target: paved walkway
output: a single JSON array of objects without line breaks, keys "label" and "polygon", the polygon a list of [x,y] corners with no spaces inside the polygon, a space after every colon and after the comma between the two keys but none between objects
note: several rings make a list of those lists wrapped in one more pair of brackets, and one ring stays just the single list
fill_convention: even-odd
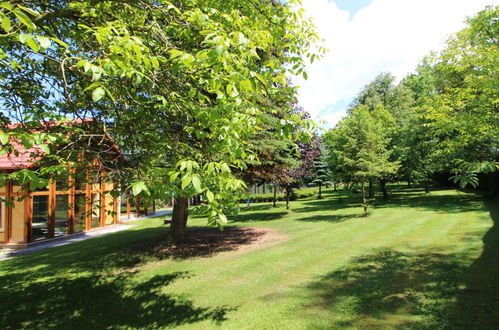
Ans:
[{"label": "paved walkway", "polygon": [[126,222],[138,220],[147,218],[164,216],[172,213],[173,212],[169,210],[165,210],[163,211],[156,211],[156,213],[152,214],[152,215],[136,217],[135,215],[131,216],[130,219],[126,218],[126,216],[123,216],[121,219],[122,222]]},{"label": "paved walkway", "polygon": [[[0,261],[8,259],[17,256],[35,252],[54,247],[61,246],[84,240],[91,238],[114,233],[134,227],[136,225],[130,225],[118,224],[110,226],[96,229],[63,237],[59,239],[39,243],[24,249],[16,250],[10,249],[0,250]],[[171,211],[159,211],[154,214],[147,216],[135,217],[120,221],[125,222],[163,216],[171,213]]]}]

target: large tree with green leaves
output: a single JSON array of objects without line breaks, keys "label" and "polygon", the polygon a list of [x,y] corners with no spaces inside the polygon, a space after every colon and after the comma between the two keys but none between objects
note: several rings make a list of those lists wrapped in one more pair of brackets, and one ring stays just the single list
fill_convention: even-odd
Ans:
[{"label": "large tree with green leaves", "polygon": [[380,105],[377,106],[371,111],[367,105],[364,105],[351,109],[349,115],[337,124],[335,128],[325,134],[324,140],[329,152],[333,153],[336,160],[336,167],[343,173],[345,180],[357,183],[361,185],[363,196],[363,204],[364,212],[367,216],[368,204],[366,197],[365,184],[372,180],[375,180],[386,176],[395,173],[398,168],[398,163],[390,160],[390,155],[391,151],[387,149],[389,142],[389,137],[384,127],[385,123],[393,120],[389,112]]},{"label": "large tree with green leaves", "polygon": [[433,135],[438,138],[440,147],[445,153],[447,158],[455,162],[454,170],[456,174],[455,178],[463,187],[470,183],[475,187],[478,183],[477,173],[498,171],[499,147],[499,83],[497,65],[499,61],[499,6],[487,8],[468,20],[466,28],[451,37],[442,51],[431,55],[426,59],[429,72],[432,77],[432,96],[427,98],[424,105],[425,117]]},{"label": "large tree with green leaves", "polygon": [[[115,166],[109,177],[129,182],[135,194],[165,198],[175,197],[175,204],[169,240],[178,244],[185,238],[188,197],[203,193],[209,203],[204,207],[210,224],[221,226],[227,222],[224,213],[236,191],[244,186],[234,175],[232,169],[244,167],[244,162],[255,155],[249,141],[265,120],[263,115],[278,111],[282,114],[275,129],[283,139],[296,140],[307,133],[308,122],[293,113],[291,106],[295,89],[288,87],[286,76],[289,72],[302,74],[305,58],[315,59],[323,50],[312,48],[318,37],[310,21],[302,19],[302,10],[297,8],[300,2],[195,0],[177,1],[128,0],[40,1],[19,0],[1,3],[0,76],[2,80],[0,99],[3,108],[16,110],[2,120],[2,150],[8,150],[14,140],[24,139],[41,146],[48,142],[53,125],[40,125],[39,121],[81,118],[93,118],[81,130],[73,133],[57,132],[58,143],[69,137],[71,147],[52,150],[51,162],[43,167],[74,165],[78,155],[90,153],[88,140],[110,136],[128,156],[128,166]],[[13,117],[23,123],[14,129],[8,124]],[[29,174],[35,178],[41,173],[33,169]],[[74,125],[62,126],[74,131]],[[305,128],[296,131],[296,124]]]}]

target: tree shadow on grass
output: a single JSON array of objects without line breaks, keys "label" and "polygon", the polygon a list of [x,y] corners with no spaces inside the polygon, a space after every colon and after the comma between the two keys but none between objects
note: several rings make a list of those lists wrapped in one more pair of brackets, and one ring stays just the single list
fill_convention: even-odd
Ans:
[{"label": "tree shadow on grass", "polygon": [[351,219],[358,218],[362,218],[365,216],[361,214],[349,214],[339,215],[333,214],[329,214],[327,215],[315,215],[308,217],[303,217],[295,220],[298,220],[296,221],[317,222],[325,222],[338,223],[346,221]]},{"label": "tree shadow on grass", "polygon": [[[251,203],[250,207],[249,208],[246,206],[242,206],[241,212],[250,211],[256,211],[269,210],[274,209],[273,204],[268,202],[264,202],[266,203]],[[278,202],[277,205],[278,208],[282,202]]]},{"label": "tree shadow on grass", "polygon": [[[452,193],[426,194],[416,188],[409,188],[401,187],[391,193],[388,200],[384,200],[379,196],[375,199],[371,201],[371,209],[404,207],[405,208],[414,208],[449,214],[457,212],[478,211],[484,211],[483,203],[484,195],[479,193],[468,194],[460,192],[456,194]],[[323,199],[303,202],[302,207],[292,208],[294,212],[302,213],[324,211],[334,212],[341,209],[348,208],[357,208],[361,209],[361,198],[360,194],[349,192],[343,194],[343,201],[339,202],[337,196],[330,199]],[[434,188],[433,192],[437,192]],[[442,191],[447,190],[442,188]]]},{"label": "tree shadow on grass", "polygon": [[457,194],[442,195],[410,194],[401,194],[393,195],[386,201],[378,200],[376,204],[376,208],[408,207],[422,209],[449,214],[457,212],[478,211],[483,211],[484,209],[483,203],[484,195],[478,193],[470,194],[465,194],[459,193]]},{"label": "tree shadow on grass", "polygon": [[271,221],[278,220],[287,215],[287,213],[283,211],[275,211],[271,212],[271,211],[265,213],[261,213],[251,212],[254,210],[249,209],[248,212],[242,212],[234,216],[230,216],[229,219],[230,223],[242,223],[246,222],[267,221]]},{"label": "tree shadow on grass", "polygon": [[[484,244],[482,255],[470,264],[470,260],[475,252],[467,250],[461,253],[448,254],[437,251],[402,252],[389,249],[376,252],[356,258],[340,269],[327,274],[308,286],[314,302],[307,309],[312,313],[318,313],[328,319],[328,328],[352,327],[357,328],[405,328],[428,329],[499,329],[499,198],[485,199],[485,207],[490,213],[494,226],[482,237],[484,231],[478,231],[461,238],[463,242],[482,239]],[[321,323],[313,326],[317,328],[325,325]]]},{"label": "tree shadow on grass", "polygon": [[349,264],[339,270],[331,272],[309,286],[314,301],[309,308],[327,313],[329,323],[326,327],[335,328],[351,327],[358,328],[375,328],[379,327],[402,328],[440,328],[449,321],[447,317],[449,309],[458,295],[463,282],[462,275],[465,269],[459,261],[437,253],[410,254],[391,250],[383,250],[375,253],[353,259]]},{"label": "tree shadow on grass", "polygon": [[353,197],[345,197],[340,203],[337,198],[329,199],[323,199],[319,200],[307,201],[302,203],[303,207],[292,207],[293,212],[302,213],[312,212],[331,211],[335,211],[351,207],[360,207],[360,199]]},{"label": "tree shadow on grass", "polygon": [[[163,241],[168,229],[161,227],[125,231],[6,260],[0,262],[0,308],[2,315],[0,322],[0,329],[34,328],[39,329],[55,328],[66,329],[144,328],[160,328],[177,326],[207,320],[216,323],[224,322],[225,314],[235,309],[229,306],[195,306],[188,298],[164,293],[163,289],[174,281],[187,277],[190,274],[179,272],[155,276],[145,281],[134,276],[139,270],[137,266],[167,258],[172,258],[184,254],[172,250],[170,254],[158,254],[156,250],[134,251],[130,247],[135,247],[145,241]],[[229,244],[228,249],[237,247],[237,243],[251,242],[251,238],[244,237],[235,242],[220,241],[219,245]],[[206,256],[223,250],[212,246],[206,247],[209,252],[201,253]]]},{"label": "tree shadow on grass", "polygon": [[72,278],[57,277],[37,282],[27,283],[20,287],[3,286],[0,290],[2,301],[2,312],[3,316],[0,320],[0,328],[5,329],[17,329],[21,328],[38,329],[54,328],[59,329],[93,329],[128,328],[159,328],[175,326],[209,320],[219,324],[225,320],[226,313],[235,309],[225,306],[210,308],[196,307],[187,299],[168,294],[162,293],[163,289],[177,279],[188,276],[188,273],[173,273],[166,275],[158,275],[139,283],[131,279],[128,274],[118,274],[110,276],[101,276],[89,275]]},{"label": "tree shadow on grass", "polygon": [[454,310],[452,312],[452,320],[451,327],[455,329],[499,329],[499,197],[485,199],[485,203],[493,221],[493,227],[484,235],[483,240],[484,245],[482,253],[480,257],[476,259],[466,272],[465,277],[465,288],[458,297]]},{"label": "tree shadow on grass", "polygon": [[153,260],[174,259],[184,259],[198,257],[209,257],[221,252],[233,251],[244,245],[250,245],[256,243],[266,232],[251,228],[227,227],[222,231],[216,228],[191,228],[188,233],[187,238],[184,244],[176,246],[171,246],[165,245],[165,239],[161,238],[154,240],[140,242],[130,246],[124,252],[124,256],[137,254],[140,256],[147,256]]}]

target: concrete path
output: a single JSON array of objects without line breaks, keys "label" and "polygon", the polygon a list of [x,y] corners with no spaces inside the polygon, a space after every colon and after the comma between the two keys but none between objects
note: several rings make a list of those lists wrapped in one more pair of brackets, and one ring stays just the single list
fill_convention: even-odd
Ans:
[{"label": "concrete path", "polygon": [[[134,227],[136,225],[130,225],[118,224],[102,228],[99,228],[63,237],[59,239],[42,242],[36,244],[20,250],[6,249],[0,249],[0,261],[8,259],[17,256],[35,252],[54,247],[61,246],[95,237],[101,236],[118,232]],[[120,221],[126,222],[156,217],[160,217],[166,215],[171,214],[171,211],[157,211],[154,215],[135,217]]]},{"label": "concrete path", "polygon": [[126,222],[138,220],[148,218],[155,217],[159,217],[170,214],[173,212],[169,210],[164,210],[166,211],[156,211],[156,213],[152,215],[136,217],[137,216],[131,216],[129,219],[125,216],[124,215],[121,219],[122,222]]}]

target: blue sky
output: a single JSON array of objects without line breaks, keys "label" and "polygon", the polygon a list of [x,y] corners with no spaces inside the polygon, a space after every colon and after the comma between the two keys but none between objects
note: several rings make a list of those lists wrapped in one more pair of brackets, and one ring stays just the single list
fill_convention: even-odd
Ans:
[{"label": "blue sky", "polygon": [[344,115],[349,104],[362,87],[374,79],[376,75],[382,72],[390,72],[399,80],[415,69],[419,61],[430,52],[441,50],[447,37],[463,28],[466,17],[474,15],[488,5],[498,5],[499,0],[303,0],[305,15],[312,18],[321,38],[325,38],[325,46],[331,51],[323,58],[308,66],[308,80],[298,77],[293,77],[293,83],[299,87],[299,102],[315,119],[325,121],[325,127],[333,127]]},{"label": "blue sky", "polygon": [[335,2],[337,7],[342,10],[349,12],[350,16],[349,17],[350,21],[359,10],[368,6],[372,3],[372,0],[329,0],[329,2]]}]

